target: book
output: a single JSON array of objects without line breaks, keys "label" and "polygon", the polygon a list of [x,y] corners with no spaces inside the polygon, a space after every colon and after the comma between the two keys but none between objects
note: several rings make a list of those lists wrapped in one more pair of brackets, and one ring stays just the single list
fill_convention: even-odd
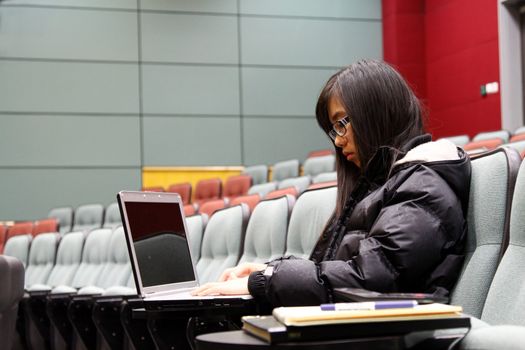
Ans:
[{"label": "book", "polygon": [[300,326],[288,326],[278,321],[275,317],[271,316],[245,316],[242,318],[244,331],[271,344],[277,343],[313,341],[359,338],[382,336],[403,335],[411,332],[453,328],[470,328],[470,318],[466,316],[462,315],[451,317],[424,318],[423,316],[415,319],[388,319],[369,321],[346,323],[327,323],[318,325]]}]

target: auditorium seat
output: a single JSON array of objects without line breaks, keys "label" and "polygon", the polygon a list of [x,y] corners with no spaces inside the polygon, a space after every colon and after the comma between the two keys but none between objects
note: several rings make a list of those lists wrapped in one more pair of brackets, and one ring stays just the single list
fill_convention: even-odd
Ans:
[{"label": "auditorium seat", "polygon": [[0,348],[9,350],[14,348],[16,336],[15,330],[18,312],[18,305],[24,294],[24,268],[21,262],[17,259],[10,256],[0,255],[0,274],[2,282],[0,285],[0,329],[1,341]]},{"label": "auditorium seat", "polygon": [[218,210],[223,209],[227,207],[229,202],[227,198],[223,198],[219,199],[213,200],[203,202],[199,208],[199,213],[205,214],[209,217],[210,217]]},{"label": "auditorium seat", "polygon": [[46,219],[35,221],[32,232],[33,236],[35,236],[42,233],[51,233],[58,232],[59,228],[59,224],[58,219],[54,218],[49,218],[47,219]]},{"label": "auditorium seat", "polygon": [[43,233],[33,238],[30,248],[28,262],[25,272],[25,286],[28,287],[35,284],[42,284],[46,283],[53,268],[55,263],[58,245],[60,238],[60,234],[56,233]]},{"label": "auditorium seat", "polygon": [[261,199],[260,195],[256,193],[256,194],[241,196],[235,198],[230,202],[230,206],[234,206],[240,204],[240,203],[244,203],[248,205],[250,209],[250,212],[254,212],[253,211],[258,203],[259,203]]},{"label": "auditorium seat", "polygon": [[278,190],[284,189],[290,187],[294,187],[297,189],[298,195],[297,193],[298,196],[307,189],[310,184],[311,184],[311,180],[310,176],[300,176],[302,177],[291,178],[285,179],[278,183]]},{"label": "auditorium seat", "polygon": [[458,135],[456,136],[444,137],[441,139],[445,139],[453,143],[457,146],[462,147],[468,143],[470,142],[470,137],[467,135]]},{"label": "auditorium seat", "polygon": [[221,198],[222,194],[222,184],[221,179],[217,178],[207,179],[201,180],[197,183],[194,196],[194,200],[193,202],[199,205],[204,202]]},{"label": "auditorium seat", "polygon": [[468,231],[465,250],[465,261],[459,278],[451,294],[451,303],[461,305],[465,313],[480,318],[485,298],[497,266],[508,241],[510,209],[516,177],[521,160],[519,154],[513,149],[499,148],[495,150],[473,158],[472,163],[469,204],[467,214]]},{"label": "auditorium seat", "polygon": [[320,182],[311,184],[308,188],[308,190],[318,189],[323,188],[335,186],[337,186],[337,181],[329,181],[325,182]]},{"label": "auditorium seat", "polygon": [[6,236],[7,232],[6,228],[4,224],[0,224],[0,254],[3,254],[6,241]]},{"label": "auditorium seat", "polygon": [[117,202],[114,202],[110,204],[105,208],[104,219],[104,223],[102,227],[103,228],[107,228],[114,229],[122,225],[122,221],[121,219],[119,207]]},{"label": "auditorium seat", "polygon": [[261,201],[251,214],[246,231],[243,254],[238,264],[245,262],[264,263],[282,256],[284,254],[286,242],[286,236],[290,214],[295,203],[295,197],[289,195],[285,195],[278,198]]},{"label": "auditorium seat", "polygon": [[104,207],[100,204],[87,204],[78,207],[75,211],[74,216],[74,222],[73,226],[72,231],[89,231],[89,230],[101,228],[103,223]]},{"label": "auditorium seat", "polygon": [[[481,320],[491,325],[487,327],[479,327],[471,330],[461,342],[458,348],[467,350],[476,349],[522,349],[525,342],[525,319],[523,312],[525,308],[525,259],[525,163],[522,162],[516,183],[510,217],[510,233],[509,244],[498,266],[489,288],[481,315]],[[493,213],[488,219],[493,219],[496,217]]]},{"label": "auditorium seat", "polygon": [[293,209],[290,219],[288,230],[285,256],[291,255],[301,258],[308,259],[314,246],[322,232],[328,220],[335,209],[337,189],[335,186],[326,188],[305,191],[298,199]]},{"label": "auditorium seat", "polygon": [[503,145],[503,146],[513,148],[517,150],[520,154],[525,151],[525,140],[521,141],[519,141],[511,142],[507,144]]},{"label": "auditorium seat", "polygon": [[516,135],[520,134],[525,133],[525,126],[520,126],[522,127],[517,128],[514,132],[513,134]]},{"label": "auditorium seat", "polygon": [[312,183],[329,182],[333,181],[337,181],[337,172],[335,171],[331,172],[328,172],[319,174],[312,179]]},{"label": "auditorium seat", "polygon": [[307,156],[307,158],[320,157],[321,157],[334,154],[334,151],[330,149],[325,149],[321,150],[318,150],[310,151]]},{"label": "auditorium seat", "polygon": [[209,220],[204,233],[201,250],[201,256],[196,266],[200,284],[217,280],[225,269],[236,265],[240,257],[244,243],[244,236],[249,216],[249,208],[244,203],[236,206],[223,209],[216,212]]},{"label": "auditorium seat", "polygon": [[333,172],[335,169],[335,156],[331,154],[323,156],[319,156],[307,158],[303,164],[303,174],[309,176],[314,177],[319,174],[329,172]]},{"label": "auditorium seat", "polygon": [[70,232],[73,224],[73,219],[74,213],[72,207],[61,207],[59,208],[55,208],[50,211],[48,215],[49,218],[56,218],[59,223],[59,231],[62,235],[63,233]]},{"label": "auditorium seat", "polygon": [[509,142],[510,143],[521,141],[524,141],[525,139],[525,131],[524,133],[518,134],[513,135],[510,139]]},{"label": "auditorium seat", "polygon": [[208,219],[207,215],[199,214],[187,217],[186,221],[189,239],[191,254],[193,261],[195,262],[199,261],[202,242],[203,235]]},{"label": "auditorium seat", "polygon": [[27,265],[29,257],[29,253],[31,244],[33,238],[31,234],[23,234],[21,235],[17,235],[12,237],[8,239],[5,245],[4,252],[3,254],[14,257],[21,261],[25,269]]},{"label": "auditorium seat", "polygon": [[191,201],[192,191],[192,187],[191,183],[187,182],[183,183],[181,183],[173,184],[168,187],[167,192],[178,193],[181,197],[183,204],[186,205],[190,203]]},{"label": "auditorium seat", "polygon": [[245,167],[241,174],[243,174],[251,176],[252,180],[252,186],[268,182],[268,166],[266,165],[253,165],[255,166],[251,166]]},{"label": "auditorium seat", "polygon": [[272,168],[272,181],[279,182],[285,179],[290,178],[294,178],[299,176],[299,160],[295,159],[291,159],[293,160],[288,160],[275,163]]},{"label": "auditorium seat", "polygon": [[277,183],[275,182],[268,182],[264,183],[258,184],[252,186],[248,191],[248,195],[258,194],[260,198],[264,198],[268,193],[277,189]]},{"label": "auditorium seat", "polygon": [[17,222],[8,228],[6,238],[8,240],[12,237],[17,235],[28,234],[32,234],[33,230],[33,222],[28,221],[26,222]]},{"label": "auditorium seat", "polygon": [[298,197],[299,193],[299,191],[296,186],[292,186],[281,189],[278,189],[270,192],[263,198],[266,199],[272,199],[280,197],[286,195],[290,195],[294,197]]},{"label": "auditorium seat", "polygon": [[476,150],[491,150],[496,148],[504,143],[503,139],[497,138],[493,138],[491,139],[487,139],[476,141],[469,142],[469,143],[463,146],[463,149],[468,152]]},{"label": "auditorium seat", "polygon": [[473,143],[474,142],[486,140],[490,140],[496,138],[501,139],[503,144],[504,143],[508,143],[510,138],[510,132],[506,130],[499,130],[495,131],[485,132],[480,132],[472,138]]},{"label": "auditorium seat", "polygon": [[239,196],[246,195],[248,191],[252,184],[252,180],[251,176],[247,175],[238,175],[236,176],[231,176],[226,179],[224,186],[223,193],[223,197],[227,198],[232,199]]}]

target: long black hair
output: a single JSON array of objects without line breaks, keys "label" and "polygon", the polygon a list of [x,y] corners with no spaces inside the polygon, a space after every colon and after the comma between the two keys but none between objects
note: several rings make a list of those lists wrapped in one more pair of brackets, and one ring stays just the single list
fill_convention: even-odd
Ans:
[{"label": "long black hair", "polygon": [[[316,108],[316,115],[318,123],[323,130],[327,133],[333,128],[328,113],[328,106],[330,99],[335,98],[339,99],[350,119],[361,168],[346,159],[342,153],[341,148],[335,146],[336,154],[336,165],[338,188],[336,208],[327,228],[341,215],[348,197],[354,188],[358,177],[366,172],[369,162],[380,147],[385,146],[399,150],[403,144],[414,137],[424,133],[424,127],[422,107],[420,102],[401,75],[396,70],[386,63],[375,60],[361,60],[340,70],[331,77],[321,91]],[[394,164],[386,164],[388,168]]]}]

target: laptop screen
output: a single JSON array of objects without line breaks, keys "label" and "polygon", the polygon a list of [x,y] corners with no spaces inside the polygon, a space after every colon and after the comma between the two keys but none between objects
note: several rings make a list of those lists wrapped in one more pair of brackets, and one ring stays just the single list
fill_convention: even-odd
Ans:
[{"label": "laptop screen", "polygon": [[178,203],[146,202],[140,202],[126,201],[127,216],[143,287],[147,287],[195,280],[187,239],[180,207]]}]

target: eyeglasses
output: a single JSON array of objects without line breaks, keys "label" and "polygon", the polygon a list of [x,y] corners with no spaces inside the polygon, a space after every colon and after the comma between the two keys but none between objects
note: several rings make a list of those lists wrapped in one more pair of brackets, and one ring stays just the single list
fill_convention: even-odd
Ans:
[{"label": "eyeglasses", "polygon": [[344,116],[343,118],[337,121],[333,124],[333,128],[327,133],[334,143],[337,136],[343,137],[346,133],[346,126],[350,123],[350,119],[348,116]]}]

